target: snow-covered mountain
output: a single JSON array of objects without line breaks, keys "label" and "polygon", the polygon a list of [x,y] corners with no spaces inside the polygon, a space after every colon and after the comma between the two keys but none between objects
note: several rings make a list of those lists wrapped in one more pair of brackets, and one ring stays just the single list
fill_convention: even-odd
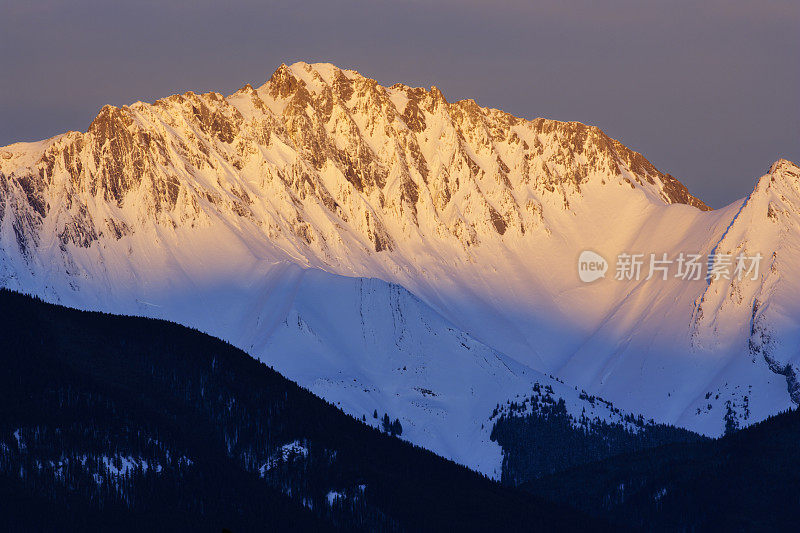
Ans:
[{"label": "snow-covered mountain", "polygon": [[[402,419],[404,437],[492,475],[497,473],[500,449],[488,440],[491,407],[523,391],[552,373],[565,381],[558,391],[574,409],[583,409],[576,387],[604,397],[625,410],[711,434],[720,434],[727,418],[749,423],[795,404],[797,395],[800,284],[792,274],[799,263],[800,171],[789,161],[776,162],[746,201],[712,212],[679,182],[595,127],[542,119],[527,121],[467,100],[450,104],[439,90],[381,85],[357,73],[328,64],[281,66],[261,88],[246,86],[232,95],[185,93],[147,104],[103,108],[85,133],[72,132],[36,143],[19,143],[0,150],[0,284],[76,307],[168,318],[228,340],[357,417],[377,410]],[[756,280],[611,279],[582,284],[577,273],[577,257],[587,248],[611,260],[621,253],[760,253],[766,257]]]}]

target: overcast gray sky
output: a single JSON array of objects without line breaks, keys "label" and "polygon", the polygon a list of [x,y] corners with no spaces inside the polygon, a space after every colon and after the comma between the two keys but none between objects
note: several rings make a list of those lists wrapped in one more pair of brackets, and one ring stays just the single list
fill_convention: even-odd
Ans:
[{"label": "overcast gray sky", "polygon": [[246,83],[261,85],[281,62],[326,61],[357,70],[387,86],[398,81],[412,85],[440,87],[448,99],[475,98],[481,105],[495,107],[526,118],[544,117],[593,123],[683,181],[691,191],[716,208],[748,194],[756,180],[780,156],[800,162],[800,3],[794,0],[745,2],[740,0],[692,2],[603,1],[490,2],[443,0],[254,2],[249,0],[112,2],[80,0],[27,2],[4,0],[0,4],[0,145],[49,137],[70,129],[84,131],[103,104],[124,105],[138,100],[149,101],[184,90],[232,92]]}]

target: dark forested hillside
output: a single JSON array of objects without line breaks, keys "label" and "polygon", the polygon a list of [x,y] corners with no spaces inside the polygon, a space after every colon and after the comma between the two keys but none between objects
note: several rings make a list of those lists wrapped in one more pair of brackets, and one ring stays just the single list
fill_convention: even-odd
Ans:
[{"label": "dark forested hillside", "polygon": [[[676,442],[697,442],[706,438],[687,430],[646,420],[642,417],[620,416],[621,422],[611,422],[582,415],[579,419],[569,413],[563,399],[555,400],[549,387],[537,383],[529,396],[496,407],[492,417],[494,421],[491,436],[503,449],[502,480],[504,484],[515,486],[530,480],[616,455],[632,452]],[[583,392],[580,397],[591,403],[602,402],[612,411],[620,413],[611,403]]]},{"label": "dark forested hillside", "polygon": [[797,531],[800,526],[800,413],[796,410],[777,415],[760,423],[717,439],[691,443],[678,443],[618,456],[524,483],[522,487],[540,496],[576,505],[588,512],[617,523],[657,530],[706,531]]},{"label": "dark forested hillside", "polygon": [[185,529],[219,531],[224,527],[236,531],[288,529],[404,530],[575,529],[592,525],[578,512],[498,484],[412,445],[364,426],[230,345],[201,333],[163,321],[88,313],[54,306],[14,293],[0,290],[0,496],[0,529],[13,530]]}]

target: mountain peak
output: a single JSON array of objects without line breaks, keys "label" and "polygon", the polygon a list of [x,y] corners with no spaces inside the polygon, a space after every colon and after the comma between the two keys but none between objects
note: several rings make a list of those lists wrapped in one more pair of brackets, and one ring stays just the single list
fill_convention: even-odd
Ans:
[{"label": "mountain peak", "polygon": [[756,197],[761,197],[766,199],[772,196],[771,203],[791,203],[793,199],[800,202],[800,167],[791,161],[786,159],[781,158],[774,162],[770,167],[767,173],[760,178],[749,198],[748,202],[753,202]]},{"label": "mountain peak", "polygon": [[[328,246],[352,230],[365,246],[376,252],[393,249],[394,243],[424,238],[451,239],[466,248],[505,237],[547,230],[545,205],[559,211],[583,200],[586,188],[621,195],[634,194],[656,204],[682,203],[707,210],[681,183],[594,126],[543,119],[525,120],[499,110],[481,107],[473,99],[449,103],[439,88],[413,88],[400,84],[387,88],[353,70],[343,70],[331,64],[300,62],[280,65],[261,88],[244,87],[229,97],[217,93],[173,95],[150,104],[102,108],[84,134],[67,135],[57,142],[42,145],[39,158],[4,156],[0,170],[19,173],[21,191],[37,191],[35,211],[46,217],[50,204],[61,210],[95,204],[98,198],[132,210],[127,216],[145,220],[156,218],[175,226],[209,216],[206,209],[221,209],[263,225],[266,232],[294,236],[321,257],[331,253]],[[67,204],[44,201],[50,182],[71,184],[69,193],[75,195]],[[280,208],[267,199],[282,198]]]}]

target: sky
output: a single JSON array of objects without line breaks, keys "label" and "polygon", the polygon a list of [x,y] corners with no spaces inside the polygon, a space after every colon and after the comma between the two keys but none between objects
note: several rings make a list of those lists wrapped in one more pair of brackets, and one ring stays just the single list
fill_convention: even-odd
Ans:
[{"label": "sky", "polygon": [[672,173],[712,207],[720,207],[748,195],[760,175],[780,156],[800,163],[800,3],[794,0],[768,1],[543,1],[406,0],[257,2],[251,0],[69,1],[3,1],[0,5],[0,145],[45,138],[70,130],[84,131],[102,106],[148,101],[184,91],[233,93],[244,84],[261,85],[282,62],[328,62],[354,69],[386,86],[399,81],[413,86],[438,86],[450,101],[466,98],[530,119],[540,117],[594,124],[652,161],[662,171]]}]

